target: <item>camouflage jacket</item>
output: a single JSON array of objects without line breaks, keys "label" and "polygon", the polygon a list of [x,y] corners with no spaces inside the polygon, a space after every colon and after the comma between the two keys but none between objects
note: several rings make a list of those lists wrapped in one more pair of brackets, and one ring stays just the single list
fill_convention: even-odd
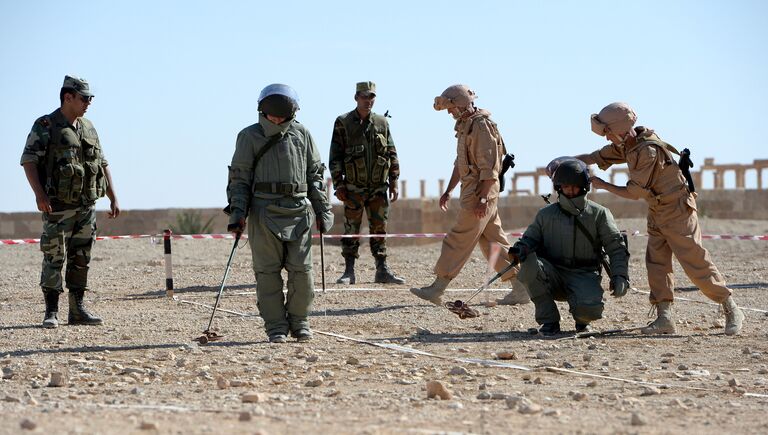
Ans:
[{"label": "camouflage jacket", "polygon": [[33,163],[37,165],[39,180],[50,199],[54,210],[58,210],[92,204],[99,198],[106,194],[107,182],[104,169],[108,164],[101,147],[98,135],[92,123],[85,118],[78,118],[75,126],[70,123],[59,109],[48,115],[42,116],[36,120],[29,134],[19,164]]},{"label": "camouflage jacket", "polygon": [[334,189],[344,186],[352,190],[385,190],[390,185],[396,185],[400,175],[399,163],[396,150],[386,118],[372,112],[367,119],[361,119],[356,109],[338,117],[335,121],[330,150],[329,165]]}]

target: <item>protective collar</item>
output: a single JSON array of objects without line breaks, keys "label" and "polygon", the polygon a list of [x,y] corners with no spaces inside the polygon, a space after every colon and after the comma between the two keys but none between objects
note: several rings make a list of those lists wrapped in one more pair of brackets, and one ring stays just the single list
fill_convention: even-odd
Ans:
[{"label": "protective collar", "polygon": [[295,118],[290,118],[280,124],[276,124],[269,120],[266,116],[259,112],[259,123],[262,127],[264,131],[265,136],[268,137],[285,134],[290,127],[294,119]]},{"label": "protective collar", "polygon": [[569,198],[562,193],[558,193],[558,201],[561,208],[563,210],[569,214],[576,216],[580,215],[586,207],[586,194],[578,196],[573,198]]}]

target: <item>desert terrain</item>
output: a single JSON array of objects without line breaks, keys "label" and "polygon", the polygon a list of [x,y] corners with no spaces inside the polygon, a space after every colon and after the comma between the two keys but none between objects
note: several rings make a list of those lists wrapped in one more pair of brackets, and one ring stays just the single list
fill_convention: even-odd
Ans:
[{"label": "desert terrain", "polygon": [[[471,302],[482,316],[461,321],[456,315],[412,296],[407,288],[432,283],[432,267],[440,252],[440,242],[417,246],[394,246],[389,249],[389,266],[408,280],[405,286],[373,284],[374,264],[366,241],[362,242],[355,286],[338,286],[334,282],[344,268],[338,244],[325,244],[327,291],[321,290],[319,245],[313,246],[316,294],[311,320],[316,337],[309,343],[268,344],[257,309],[249,245],[238,249],[213,327],[224,339],[201,346],[193,340],[206,328],[223,274],[232,240],[174,240],[173,245],[175,299],[166,298],[163,247],[146,239],[99,241],[94,248],[90,274],[92,291],[86,296],[89,309],[106,320],[102,327],[67,326],[66,294],[60,303],[59,329],[40,329],[45,306],[38,286],[41,257],[38,245],[0,246],[0,434],[37,433],[76,434],[95,433],[241,433],[245,434],[312,433],[373,434],[408,433],[768,433],[768,241],[704,241],[746,313],[746,324],[741,336],[727,337],[722,334],[723,316],[690,282],[675,262],[677,336],[648,337],[632,332],[578,339],[565,334],[550,339],[528,333],[534,327],[533,306],[484,306],[505,294],[505,284],[498,282]],[[606,294],[605,318],[592,324],[600,330],[634,328],[650,322],[644,259],[646,237],[630,237],[632,291],[618,300]],[[478,249],[452,285],[448,298],[465,299],[491,275]],[[701,219],[704,234],[768,234],[768,221]],[[427,382],[439,380],[451,397],[427,399]],[[644,219],[623,219],[618,222],[621,229],[644,232]],[[563,330],[574,330],[565,304],[559,304]]]}]

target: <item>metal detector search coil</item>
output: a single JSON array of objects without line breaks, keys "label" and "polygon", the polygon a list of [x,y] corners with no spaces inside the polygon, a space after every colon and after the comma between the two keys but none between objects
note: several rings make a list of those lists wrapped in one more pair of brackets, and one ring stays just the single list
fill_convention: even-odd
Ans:
[{"label": "metal detector search coil", "polygon": [[451,302],[446,302],[445,305],[446,308],[453,313],[458,315],[460,319],[473,318],[479,317],[480,315],[479,311],[469,307],[466,303],[460,300],[458,300]]}]

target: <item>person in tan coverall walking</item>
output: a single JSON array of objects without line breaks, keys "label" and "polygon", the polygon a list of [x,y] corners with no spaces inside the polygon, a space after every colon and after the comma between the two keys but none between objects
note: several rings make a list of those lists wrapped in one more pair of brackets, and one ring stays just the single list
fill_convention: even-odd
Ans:
[{"label": "person in tan coverall walking", "polygon": [[675,326],[672,314],[674,279],[672,265],[672,254],[676,257],[691,281],[709,298],[721,305],[726,316],[725,335],[737,335],[742,328],[744,314],[737,306],[721,274],[711,260],[709,253],[701,244],[701,232],[696,211],[696,194],[690,191],[678,165],[673,158],[672,153],[679,154],[675,148],[660,139],[653,130],[641,126],[633,128],[636,120],[635,112],[626,103],[612,103],[591,117],[592,131],[601,136],[605,136],[611,143],[592,153],[575,156],[587,164],[596,164],[603,170],[615,164],[628,163],[629,179],[626,187],[619,187],[596,177],[591,178],[593,187],[603,189],[624,198],[646,200],[649,207],[647,221],[648,239],[646,261],[650,290],[650,301],[657,309],[657,319],[641,330],[645,334],[662,334],[675,333]]},{"label": "person in tan coverall walking", "polygon": [[[502,138],[489,112],[474,106],[475,93],[464,85],[454,85],[449,87],[439,96],[435,98],[434,108],[439,111],[447,109],[456,121],[457,156],[447,189],[438,202],[441,209],[446,212],[452,190],[461,182],[460,197],[461,208],[455,224],[443,241],[440,256],[434,269],[437,278],[430,286],[410,289],[416,296],[439,305],[447,285],[459,274],[478,242],[486,260],[490,257],[492,244],[496,242],[502,249],[493,267],[499,272],[509,265],[508,252],[510,244],[502,227],[497,208],[499,193],[499,173],[502,163],[502,157],[506,152]],[[530,299],[525,288],[515,278],[518,269],[512,269],[500,278],[504,281],[516,280],[512,297],[506,297],[513,303],[529,303]]]}]

